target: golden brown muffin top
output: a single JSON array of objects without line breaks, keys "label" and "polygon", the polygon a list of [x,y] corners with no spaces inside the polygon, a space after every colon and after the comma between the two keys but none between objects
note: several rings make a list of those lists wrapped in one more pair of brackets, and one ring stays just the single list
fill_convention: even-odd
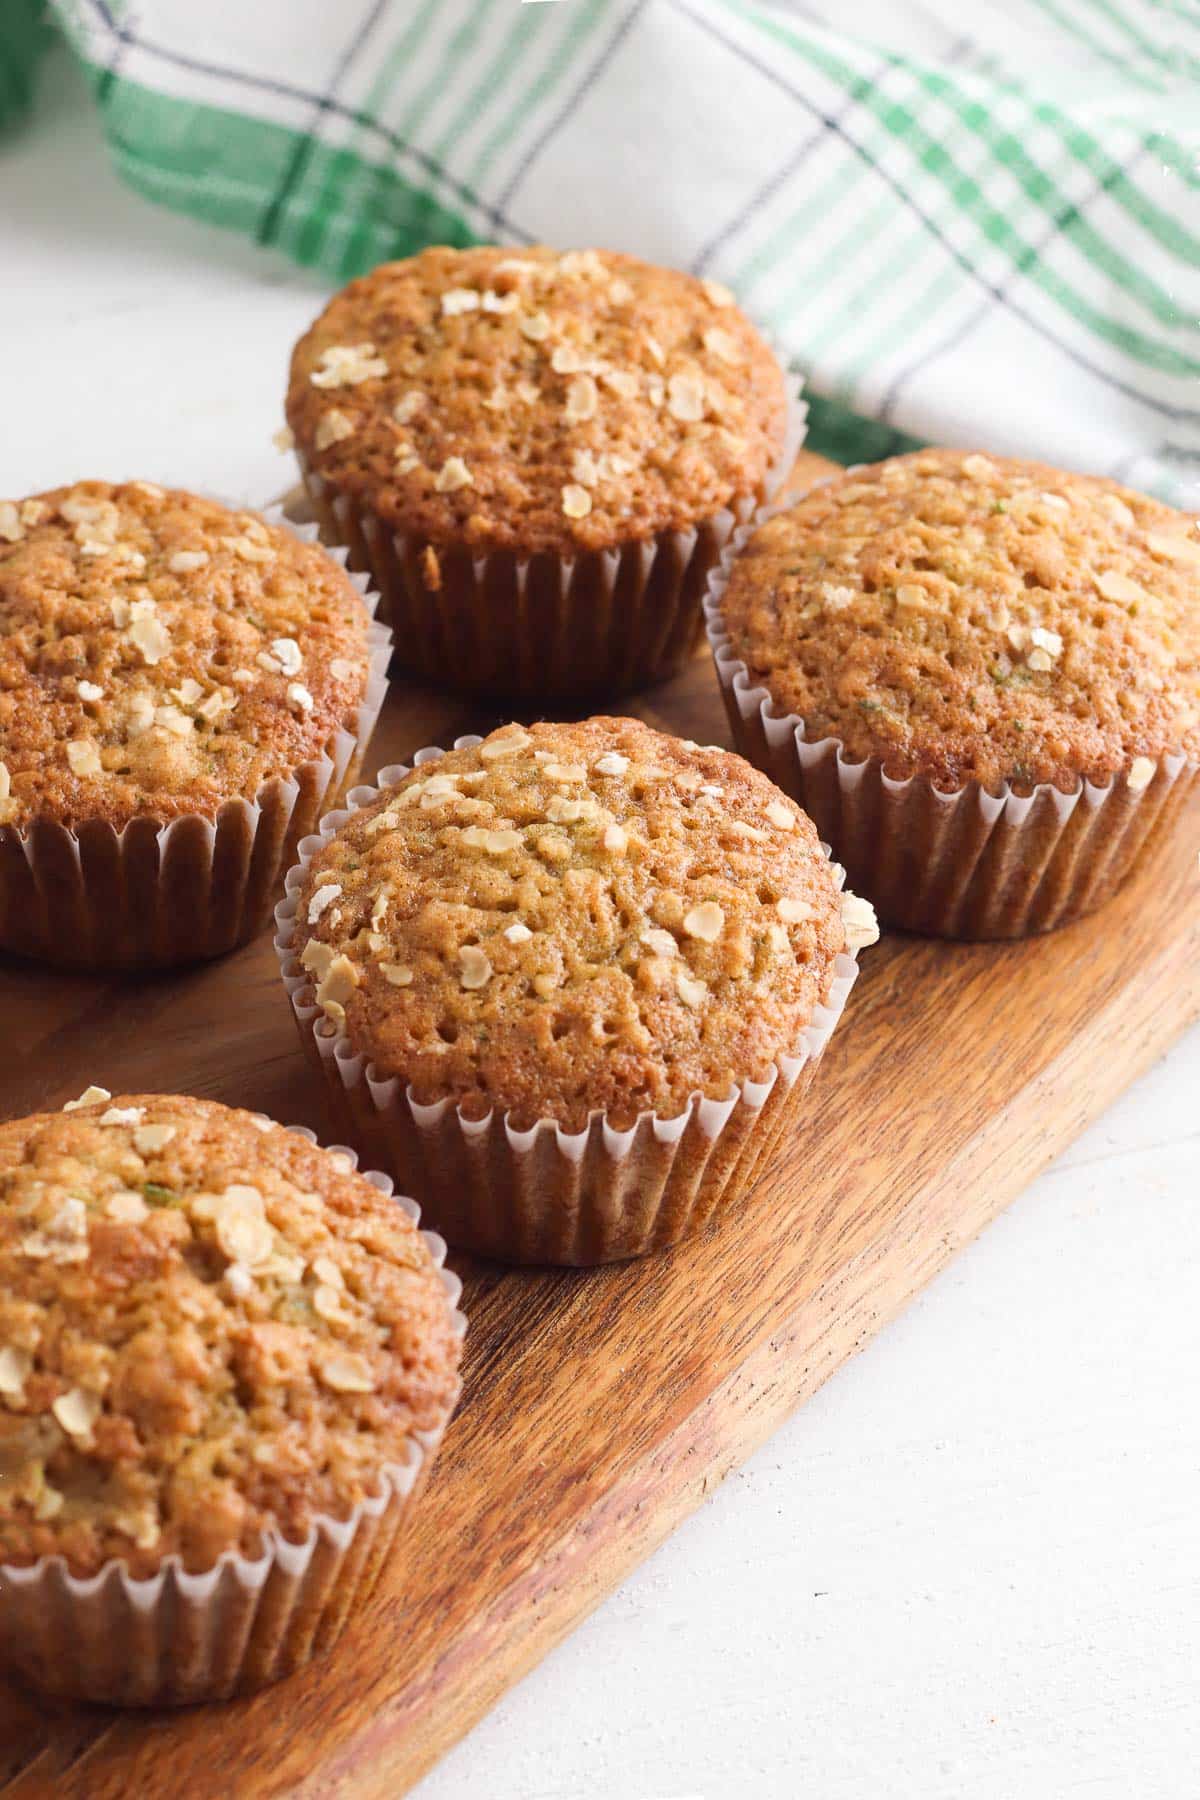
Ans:
[{"label": "golden brown muffin top", "polygon": [[710,517],[742,496],[758,494],[783,445],[787,405],[783,375],[771,350],[721,286],[611,252],[558,252],[542,246],[515,251],[501,247],[428,249],[408,260],[382,265],[338,294],[294,350],[286,412],[300,452],[328,483],[435,546],[568,552],[639,540]]},{"label": "golden brown muffin top", "polygon": [[426,1246],[404,1209],[339,1158],[250,1113],[178,1095],[109,1096],[95,1088],[69,1109],[0,1124],[0,1562],[21,1564],[59,1553],[75,1575],[87,1576],[116,1556],[142,1577],[175,1552],[198,1573],[229,1549],[254,1555],[268,1529],[300,1541],[317,1515],[347,1517],[388,1462],[403,1463],[412,1433],[440,1428],[456,1398],[460,1341],[449,1299]]},{"label": "golden brown muffin top", "polygon": [[899,778],[921,771],[951,789],[974,777],[990,789],[1008,780],[1022,792],[1041,781],[1074,791],[1081,776],[1101,784],[1123,769],[1135,789],[1151,779],[1154,762],[1170,750],[1200,757],[1200,539],[1193,518],[1104,479],[1065,473],[1044,465],[956,451],[923,451],[839,475],[760,527],[734,565],[720,612],[733,652],[770,694],[776,711],[802,716],[808,739],[837,736],[853,761],[879,754],[889,775]]},{"label": "golden brown muffin top", "polygon": [[341,724],[351,724],[368,686],[368,620],[361,597],[345,572],[324,550],[249,512],[233,512],[210,500],[140,482],[117,485],[89,480],[14,502],[0,502],[0,824],[22,826],[41,815],[72,827],[95,817],[119,829],[137,815],[175,816],[196,811],[210,818],[231,797],[251,798],[264,780],[285,775],[320,753]]},{"label": "golden brown muffin top", "polygon": [[865,903],[841,896],[810,819],[763,775],[734,753],[665,736],[632,719],[596,717],[578,724],[511,726],[419,768],[346,823],[313,859],[299,896],[294,947],[328,1016],[383,1075],[403,1077],[423,1101],[451,1094],[476,1118],[496,1106],[523,1129],[548,1116],[567,1130],[582,1130],[592,1109],[606,1109],[615,1128],[627,1128],[643,1109],[674,1117],[694,1092],[725,1099],[734,1081],[766,1078],[777,1056],[795,1051],[816,1006],[828,999],[838,952],[874,939],[874,919]]}]

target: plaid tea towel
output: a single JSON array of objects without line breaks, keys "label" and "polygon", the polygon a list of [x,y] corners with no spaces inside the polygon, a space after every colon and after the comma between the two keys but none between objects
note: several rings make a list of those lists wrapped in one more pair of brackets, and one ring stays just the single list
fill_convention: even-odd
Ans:
[{"label": "plaid tea towel", "polygon": [[805,373],[814,405],[813,442],[847,460],[886,453],[912,437],[1027,454],[1112,475],[1186,505],[1200,503],[1200,0],[590,0],[50,0],[4,0],[0,8],[0,108],[12,114],[30,91],[38,48],[51,23],[65,32],[88,72],[119,170],[144,196],[244,232],[339,280],[431,241],[505,240],[620,247],[726,281]]}]

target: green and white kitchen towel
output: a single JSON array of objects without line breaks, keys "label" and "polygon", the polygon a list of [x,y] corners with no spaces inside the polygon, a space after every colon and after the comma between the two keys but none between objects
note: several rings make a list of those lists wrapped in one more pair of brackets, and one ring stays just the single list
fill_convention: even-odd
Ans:
[{"label": "green and white kitchen towel", "polygon": [[339,280],[430,241],[533,240],[618,247],[723,279],[779,340],[809,380],[819,444],[845,456],[881,455],[909,436],[1017,452],[1111,474],[1189,505],[1200,501],[1200,0],[434,0],[0,0],[0,109],[17,113],[49,24],[60,26],[88,70],[118,168],[144,196],[244,232]]}]

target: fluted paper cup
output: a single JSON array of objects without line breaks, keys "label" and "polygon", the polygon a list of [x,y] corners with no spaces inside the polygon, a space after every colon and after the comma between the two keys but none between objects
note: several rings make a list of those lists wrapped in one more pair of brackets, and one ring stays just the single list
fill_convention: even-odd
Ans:
[{"label": "fluted paper cup", "polygon": [[[453,1406],[438,1430],[412,1433],[403,1461],[381,1466],[377,1487],[344,1520],[321,1514],[301,1543],[268,1533],[254,1558],[227,1551],[208,1572],[188,1572],[174,1554],[151,1579],[135,1579],[118,1559],[87,1580],[73,1576],[60,1555],[23,1567],[0,1563],[0,1661],[25,1681],[54,1696],[127,1707],[172,1706],[248,1694],[291,1673],[330,1648],[370,1597],[402,1524],[421,1491]],[[444,1267],[446,1241],[434,1232],[421,1231],[441,1278],[459,1333],[467,1322],[457,1306],[462,1282]],[[386,1194],[393,1194],[391,1177],[371,1170],[365,1177]],[[415,1202],[397,1195],[396,1202],[416,1222],[421,1216]],[[337,1145],[332,1149],[357,1167],[355,1151]],[[315,1134],[292,1127],[312,1143]]]},{"label": "fluted paper cup", "polygon": [[615,695],[668,678],[694,653],[703,635],[702,603],[706,582],[732,532],[778,490],[804,440],[806,412],[798,378],[786,372],[788,413],[785,444],[758,492],[683,531],[666,531],[604,551],[522,556],[507,550],[474,555],[465,549],[432,547],[426,538],[396,529],[363,502],[332,488],[298,449],[297,458],[307,498],[325,543],[348,549],[350,568],[369,571],[381,594],[381,617],[393,626],[401,665],[422,682],[463,692],[521,697],[534,701]]},{"label": "fluted paper cup", "polygon": [[[523,1131],[497,1110],[474,1120],[449,1096],[424,1102],[399,1078],[382,1076],[320,1012],[312,984],[293,949],[298,897],[312,859],[349,817],[411,772],[400,764],[380,771],[376,786],[355,787],[343,808],[324,817],[317,834],[303,840],[276,912],[276,951],[304,1051],[323,1083],[339,1130],[382,1167],[404,1171],[429,1218],[453,1245],[512,1262],[592,1265],[648,1254],[702,1228],[748,1189],[779,1137],[796,1122],[819,1059],[833,1032],[858,972],[853,953],[837,957],[830,990],[790,1054],[778,1058],[767,1080],[736,1080],[727,1099],[716,1101],[695,1092],[675,1117],[643,1111],[630,1127],[617,1129],[604,1111],[591,1112],[585,1129],[567,1133],[549,1116]],[[418,752],[413,766],[436,760],[444,751],[435,746]],[[482,741],[471,735],[455,741],[456,750]]]},{"label": "fluted paper cup", "polygon": [[804,807],[844,866],[850,888],[870,899],[883,923],[927,935],[970,940],[1013,939],[1048,931],[1096,909],[1115,893],[1155,842],[1166,833],[1196,787],[1200,766],[1179,751],[1163,755],[1140,784],[1125,770],[1104,786],[1081,779],[1070,793],[1046,783],[1021,796],[1006,782],[990,790],[974,780],[948,791],[923,774],[893,779],[878,754],[854,762],[837,736],[809,739],[800,716],[777,710],[766,687],[757,684],[731,644],[723,619],[723,601],[732,566],[754,530],[783,507],[768,507],[732,537],[710,577],[704,607],[707,632],[736,749]]},{"label": "fluted paper cup", "polygon": [[[61,966],[89,969],[149,969],[208,959],[225,953],[264,930],[299,839],[312,831],[323,810],[355,781],[386,692],[392,633],[375,616],[379,596],[362,573],[350,575],[370,615],[368,686],[354,718],[334,732],[319,754],[283,776],[264,781],[252,798],[224,802],[213,819],[197,813],[181,815],[164,825],[153,816],[134,818],[120,832],[99,818],[72,829],[49,819],[34,819],[27,827],[0,826],[0,949]],[[296,526],[273,508],[263,516],[311,542],[318,538],[315,526]],[[332,551],[344,565],[346,551]]]}]

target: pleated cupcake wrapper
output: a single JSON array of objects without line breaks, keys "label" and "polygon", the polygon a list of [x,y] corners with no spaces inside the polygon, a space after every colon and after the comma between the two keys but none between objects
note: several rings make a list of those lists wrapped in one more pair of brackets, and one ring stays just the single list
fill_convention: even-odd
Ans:
[{"label": "pleated cupcake wrapper", "polygon": [[[189,1573],[174,1554],[151,1579],[134,1579],[121,1561],[110,1561],[94,1578],[75,1578],[59,1555],[23,1568],[0,1564],[0,1660],[40,1689],[62,1697],[123,1706],[179,1705],[249,1693],[285,1676],[334,1645],[347,1622],[368,1600],[407,1514],[420,1492],[454,1406],[437,1429],[412,1433],[404,1461],[382,1466],[378,1487],[343,1520],[321,1514],[299,1544],[269,1532],[255,1558],[227,1551],[207,1573]],[[420,1232],[434,1260],[460,1335],[467,1323],[458,1306],[462,1282],[444,1266],[446,1242],[438,1233]],[[391,1177],[371,1170],[365,1177],[386,1194],[394,1193]],[[397,1195],[397,1203],[416,1222],[421,1215],[414,1201]],[[331,1149],[357,1167],[356,1152],[337,1145]],[[291,1128],[312,1143],[316,1135],[302,1127]]]},{"label": "pleated cupcake wrapper", "polygon": [[476,556],[464,549],[438,550],[436,587],[429,582],[429,540],[397,530],[355,497],[339,493],[297,452],[304,488],[325,542],[349,547],[350,567],[369,570],[382,595],[381,614],[393,627],[405,670],[434,686],[538,701],[614,695],[668,678],[693,654],[703,635],[702,601],[707,577],[731,535],[784,480],[804,439],[806,414],[798,378],[787,374],[788,414],[785,446],[758,494],[683,531],[665,531],[615,550],[525,555],[500,550]]},{"label": "pleated cupcake wrapper", "polygon": [[[300,846],[300,862],[287,876],[285,897],[276,908],[276,948],[304,1051],[322,1079],[339,1127],[370,1156],[418,1191],[427,1214],[453,1244],[506,1261],[590,1265],[646,1254],[697,1230],[750,1186],[783,1131],[793,1124],[821,1053],[832,1035],[858,971],[852,954],[837,957],[829,1000],[817,1007],[793,1054],[779,1057],[768,1080],[739,1082],[724,1102],[693,1094],[681,1114],[669,1119],[645,1110],[628,1129],[615,1129],[605,1112],[593,1111],[584,1130],[567,1133],[548,1117],[521,1131],[498,1111],[471,1120],[450,1097],[423,1104],[399,1078],[384,1079],[325,1018],[316,1003],[311,976],[293,952],[297,902],[311,860],[347,820],[411,771],[399,765],[380,770],[377,787],[358,787]],[[418,751],[413,766],[437,760],[442,749]],[[457,739],[455,749],[473,746],[478,736]]]},{"label": "pleated cupcake wrapper", "polygon": [[[283,777],[267,779],[251,799],[225,802],[213,820],[199,814],[184,814],[164,826],[152,817],[134,819],[119,832],[100,818],[71,829],[48,819],[35,819],[27,828],[0,827],[0,948],[60,965],[88,968],[151,968],[210,958],[227,952],[265,928],[298,839],[313,829],[323,809],[355,779],[386,693],[392,633],[374,617],[379,597],[364,574],[350,575],[370,615],[368,685],[352,728],[339,727],[321,753]],[[319,537],[315,526],[292,525],[277,508],[263,515],[312,543]],[[347,551],[335,549],[329,553],[344,566]]]},{"label": "pleated cupcake wrapper", "polygon": [[871,899],[882,921],[894,927],[952,939],[1009,939],[1047,931],[1095,909],[1113,895],[1149,848],[1161,839],[1195,787],[1200,766],[1179,752],[1162,756],[1147,787],[1134,790],[1123,772],[1104,787],[1082,779],[1074,793],[1041,783],[1026,797],[1005,782],[994,794],[975,781],[945,792],[923,774],[897,780],[887,775],[879,755],[853,762],[835,735],[809,741],[801,716],[779,712],[732,647],[721,610],[732,566],[754,531],[786,506],[770,505],[734,534],[711,575],[704,605],[707,632],[736,748],[806,809],[844,866],[850,889]]}]

